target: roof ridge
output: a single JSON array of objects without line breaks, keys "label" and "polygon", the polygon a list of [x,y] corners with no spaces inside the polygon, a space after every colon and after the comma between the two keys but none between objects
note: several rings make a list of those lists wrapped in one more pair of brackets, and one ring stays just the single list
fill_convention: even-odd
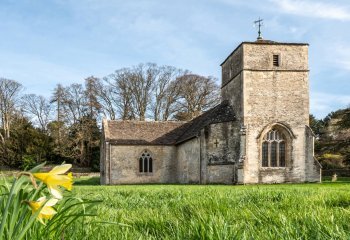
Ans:
[{"label": "roof ridge", "polygon": [[[179,143],[179,139],[181,139],[187,132],[186,130],[190,129],[192,126],[194,121],[199,118],[205,116],[205,115],[211,113],[209,112],[215,111],[213,110],[223,105],[228,105],[228,100],[224,100],[220,102],[220,103],[216,105],[212,108],[204,112],[198,116],[194,118],[188,122],[183,125],[189,124],[188,125],[188,127],[186,127],[181,135],[176,139],[175,143]],[[186,140],[185,138],[184,142]],[[181,142],[183,142],[182,140]]]},{"label": "roof ridge", "polygon": [[155,121],[139,120],[124,120],[120,119],[114,120],[107,120],[106,118],[106,121],[111,122],[122,122],[139,123],[186,123],[189,121],[181,121],[173,120],[159,121]]},{"label": "roof ridge", "polygon": [[109,134],[109,140],[115,144],[125,145],[129,144],[134,145],[176,145],[195,137],[200,133],[202,129],[211,124],[214,124],[233,121],[235,120],[234,111],[228,101],[223,101],[210,109],[202,113],[190,121],[121,121],[109,120],[111,121],[104,120],[106,128],[104,129],[106,138]]}]

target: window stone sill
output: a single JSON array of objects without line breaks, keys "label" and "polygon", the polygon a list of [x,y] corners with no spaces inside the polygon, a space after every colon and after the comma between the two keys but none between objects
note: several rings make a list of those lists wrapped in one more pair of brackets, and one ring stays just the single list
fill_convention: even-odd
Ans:
[{"label": "window stone sill", "polygon": [[152,172],[148,172],[142,173],[138,172],[137,175],[138,176],[152,176],[155,174]]},{"label": "window stone sill", "polygon": [[215,162],[217,163],[213,162],[212,163],[208,163],[208,166],[225,165],[234,165],[237,163],[233,162]]},{"label": "window stone sill", "polygon": [[285,170],[289,167],[260,167],[260,170]]}]

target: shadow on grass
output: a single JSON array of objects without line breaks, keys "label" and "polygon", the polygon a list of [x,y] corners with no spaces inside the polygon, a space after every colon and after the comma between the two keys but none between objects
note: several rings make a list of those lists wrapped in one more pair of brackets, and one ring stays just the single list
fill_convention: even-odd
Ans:
[{"label": "shadow on grass", "polygon": [[81,177],[79,178],[75,178],[74,181],[74,185],[80,185],[78,186],[89,185],[100,185],[100,177]]},{"label": "shadow on grass", "polygon": [[337,177],[337,181],[336,182],[332,182],[332,177],[330,176],[326,176],[322,177],[322,182],[327,183],[350,183],[350,177]]},{"label": "shadow on grass", "polygon": [[[74,181],[74,185],[81,186],[85,186],[100,185],[100,177],[88,177],[84,176],[86,177],[75,178]],[[335,182],[333,182],[331,181],[332,177],[330,177],[326,176],[322,178],[322,183],[330,183],[334,184],[339,183],[350,183],[350,177],[338,177],[337,181]],[[167,184],[156,183],[152,184],[123,184],[126,185],[184,185],[182,184]],[[197,184],[184,184],[187,185],[199,185]],[[220,184],[211,184],[211,186],[216,185],[222,185]]]},{"label": "shadow on grass", "polygon": [[[81,186],[93,186],[100,185],[100,177],[90,177],[85,176],[78,178],[74,178],[74,185]],[[322,183],[332,184],[343,183],[350,183],[350,177],[338,177],[336,182],[331,182],[332,177],[328,176],[324,176],[323,178],[322,176]],[[183,186],[184,184],[168,184],[155,183],[153,184],[123,184],[126,185],[172,185],[176,185]],[[6,176],[6,180],[9,182],[12,182],[13,178],[14,177],[10,177]],[[0,185],[1,185],[5,183],[4,179],[0,177]],[[184,185],[199,185],[197,184],[186,184]],[[212,187],[216,184],[211,184]],[[216,185],[220,185],[222,184],[218,184]],[[281,184],[277,184],[275,185],[279,185]],[[224,185],[222,186],[226,186],[228,185]]]}]

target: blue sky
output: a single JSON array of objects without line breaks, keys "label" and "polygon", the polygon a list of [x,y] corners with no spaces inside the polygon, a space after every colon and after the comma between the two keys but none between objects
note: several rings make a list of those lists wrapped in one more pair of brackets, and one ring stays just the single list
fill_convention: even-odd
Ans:
[{"label": "blue sky", "polygon": [[309,48],[311,112],[318,117],[323,117],[331,111],[349,106],[350,102],[350,1],[286,0],[179,0],[175,1],[165,0],[37,0],[0,0],[0,76],[21,82],[25,87],[27,92],[49,96],[57,82],[66,85],[78,82],[82,83],[87,76],[103,77],[122,67],[128,67],[143,62],[154,62],[160,65],[169,65],[189,70],[197,74],[214,76],[221,80],[220,64],[233,49],[242,41],[254,41],[257,34],[252,22],[260,16],[264,19],[263,38],[271,40],[285,42],[306,42],[310,44]]}]

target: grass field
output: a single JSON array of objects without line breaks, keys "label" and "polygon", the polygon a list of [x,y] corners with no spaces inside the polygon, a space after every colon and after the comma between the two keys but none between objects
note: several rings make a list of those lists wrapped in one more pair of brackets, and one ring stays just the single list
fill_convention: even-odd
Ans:
[{"label": "grass field", "polygon": [[340,178],[334,183],[330,182],[330,178],[326,178],[322,184],[288,184],[235,186],[213,185],[202,186],[196,185],[136,185],[114,186],[99,186],[99,178],[82,177],[75,180],[75,184],[72,194],[78,197],[93,200],[103,200],[96,208],[97,217],[91,217],[81,224],[75,224],[62,235],[62,239],[225,239],[350,239],[350,178]]},{"label": "grass field", "polygon": [[67,230],[66,235],[72,238],[101,239],[350,239],[350,186],[349,179],[340,179],[335,183],[325,182],[321,184],[292,184],[270,185],[228,186],[217,185],[207,186],[185,185],[140,185],[118,186],[97,186],[98,178],[83,178],[77,179],[73,193],[80,197],[103,200],[98,209],[99,216],[90,220],[93,224],[86,223],[83,227],[75,227]]}]

